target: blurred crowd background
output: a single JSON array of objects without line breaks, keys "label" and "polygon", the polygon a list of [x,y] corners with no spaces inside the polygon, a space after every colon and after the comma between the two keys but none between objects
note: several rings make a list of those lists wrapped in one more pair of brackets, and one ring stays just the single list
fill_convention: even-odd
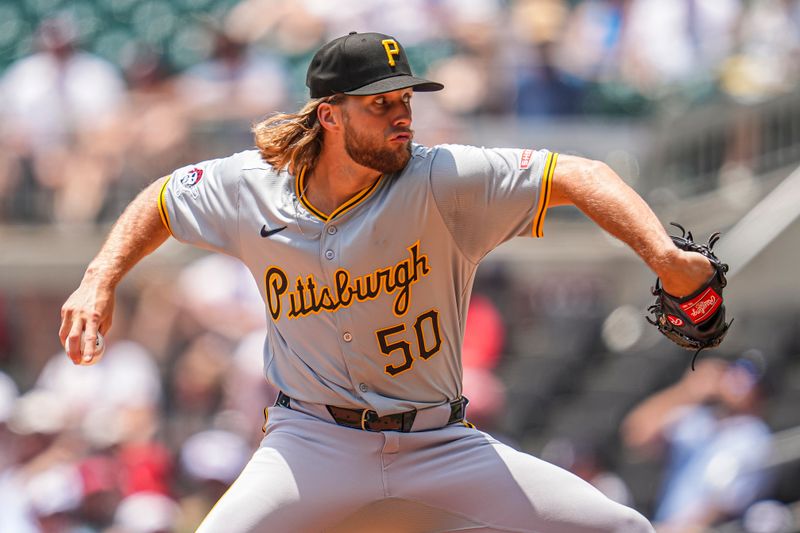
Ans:
[{"label": "blurred crowd background", "polygon": [[[58,344],[59,311],[110,225],[139,190],[177,167],[252,147],[249,126],[271,112],[294,110],[308,97],[303,77],[317,46],[350,31],[378,31],[396,36],[406,48],[415,72],[446,84],[446,91],[415,98],[415,125],[419,141],[541,147],[603,159],[649,201],[663,221],[681,220],[701,235],[734,228],[756,205],[776,195],[800,199],[788,176],[800,163],[800,0],[337,0],[17,0],[0,4],[0,532],[131,532],[192,531],[238,473],[260,440],[262,412],[276,394],[262,378],[263,307],[250,274],[234,260],[168,245],[134,271],[122,286],[105,358],[93,368],[73,367]],[[696,372],[687,372],[691,354],[675,349],[646,326],[642,316],[651,274],[629,253],[604,236],[572,209],[548,214],[551,240],[512,242],[481,266],[468,318],[464,352],[464,379],[471,420],[499,438],[577,473],[617,500],[636,507],[667,532],[800,532],[800,306],[789,264],[798,242],[797,224],[764,222],[777,229],[754,260],[740,255],[745,242],[725,248],[740,265],[729,309],[737,321],[722,350],[703,356]]]},{"label": "blurred crowd background", "polygon": [[[307,62],[320,43],[349,31],[380,28],[383,32],[401,36],[416,70],[442,82],[449,88],[417,112],[433,142],[463,128],[464,119],[479,116],[511,116],[526,119],[581,116],[640,117],[662,113],[683,113],[688,107],[722,97],[750,103],[790,91],[797,85],[800,42],[800,7],[792,0],[681,0],[669,3],[656,0],[528,0],[506,1],[411,0],[404,2],[236,0],[118,0],[108,1],[21,0],[0,5],[0,83],[2,123],[0,138],[0,221],[71,223],[113,220],[124,202],[146,182],[182,163],[249,142],[245,124],[275,110],[294,108],[307,96],[304,79]],[[227,144],[195,138],[210,128],[229,139]]]}]

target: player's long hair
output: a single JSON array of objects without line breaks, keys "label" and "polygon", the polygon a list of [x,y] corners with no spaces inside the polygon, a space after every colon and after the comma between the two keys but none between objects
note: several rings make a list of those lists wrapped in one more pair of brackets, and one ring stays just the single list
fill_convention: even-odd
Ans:
[{"label": "player's long hair", "polygon": [[313,168],[320,154],[322,147],[323,130],[317,118],[317,110],[320,104],[325,103],[337,104],[343,99],[343,95],[334,95],[327,97],[310,100],[298,113],[277,113],[254,125],[252,129],[255,139],[256,146],[259,150],[263,159],[276,169],[283,169],[288,163],[290,172],[296,173],[305,167]]}]

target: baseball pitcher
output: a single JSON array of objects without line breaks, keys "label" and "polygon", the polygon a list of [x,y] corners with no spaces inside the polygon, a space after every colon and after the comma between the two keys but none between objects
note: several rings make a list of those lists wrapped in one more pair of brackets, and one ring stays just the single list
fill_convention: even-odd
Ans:
[{"label": "baseball pitcher", "polygon": [[715,272],[704,255],[678,248],[643,200],[603,163],[537,149],[493,149],[452,145],[426,147],[413,143],[412,98],[416,92],[441,90],[443,85],[413,76],[404,49],[393,36],[353,32],[321,47],[306,73],[311,99],[298,113],[272,116],[254,127],[256,149],[178,169],[145,189],[121,216],[79,286],[63,306],[60,337],[75,364],[92,364],[96,337],[111,327],[115,287],[135,264],[170,238],[237,257],[248,266],[260,289],[268,321],[264,349],[264,376],[281,391],[276,404],[266,410],[265,436],[247,466],[199,527],[201,532],[412,531],[493,531],[555,533],[654,531],[648,521],[637,512],[612,501],[575,475],[500,443],[468,422],[468,401],[462,395],[460,350],[471,289],[477,266],[488,251],[516,236],[541,237],[549,206],[574,204],[607,231],[628,244],[658,276],[664,291],[678,297],[694,294]]}]

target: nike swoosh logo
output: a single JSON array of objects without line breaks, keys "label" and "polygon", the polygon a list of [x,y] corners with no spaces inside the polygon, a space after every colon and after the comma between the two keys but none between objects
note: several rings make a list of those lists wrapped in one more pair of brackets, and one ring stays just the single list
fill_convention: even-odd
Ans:
[{"label": "nike swoosh logo", "polygon": [[288,226],[283,226],[272,230],[268,230],[266,225],[263,225],[260,231],[260,235],[265,238],[269,237],[281,231],[285,230]]}]

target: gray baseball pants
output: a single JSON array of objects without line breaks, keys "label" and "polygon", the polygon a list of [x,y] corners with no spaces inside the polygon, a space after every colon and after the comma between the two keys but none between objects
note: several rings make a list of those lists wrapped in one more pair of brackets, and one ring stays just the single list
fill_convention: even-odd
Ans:
[{"label": "gray baseball pants", "polygon": [[566,533],[651,533],[655,531],[642,514],[610,500],[588,483],[569,472],[500,443],[487,434],[458,423],[438,430],[411,432],[370,432],[343,427],[303,411],[271,406],[264,439],[244,470],[198,528],[199,533],[279,532],[328,532],[423,533],[451,531]]}]

